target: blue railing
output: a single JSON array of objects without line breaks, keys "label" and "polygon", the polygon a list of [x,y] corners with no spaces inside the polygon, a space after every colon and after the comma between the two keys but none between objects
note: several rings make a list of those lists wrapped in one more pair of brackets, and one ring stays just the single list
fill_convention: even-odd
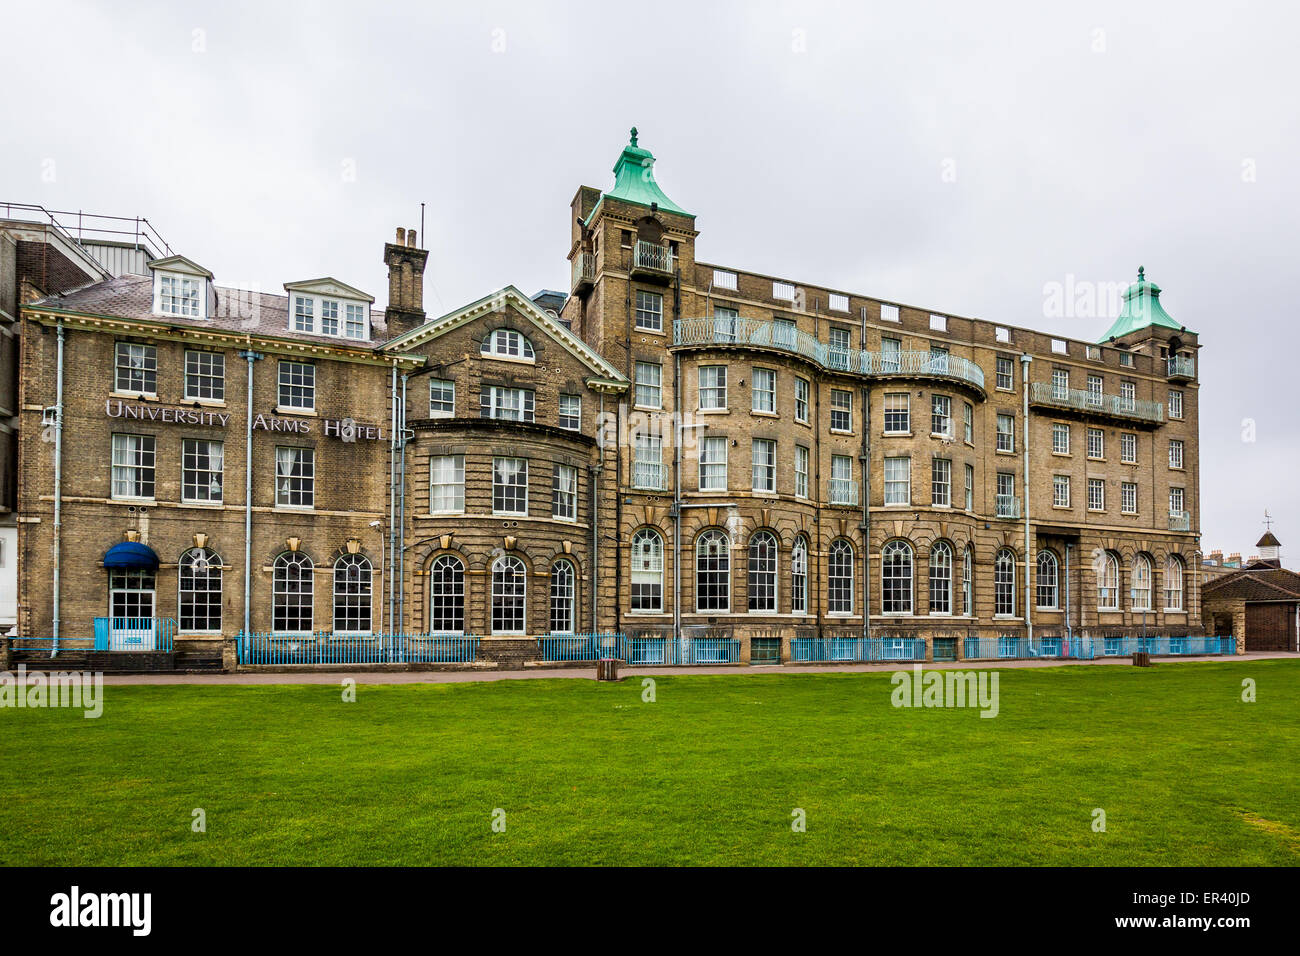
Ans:
[{"label": "blue railing", "polygon": [[872,638],[833,636],[829,637],[796,637],[791,642],[792,661],[797,662],[853,662],[924,661],[926,657],[926,640],[922,638]]},{"label": "blue railing", "polygon": [[153,617],[98,617],[93,620],[94,634],[94,651],[151,651],[172,652],[176,623],[173,619]]},{"label": "blue railing", "polygon": [[629,637],[622,641],[623,653],[621,657],[631,666],[663,665],[668,666],[722,664],[739,663],[741,640],[732,638],[701,637],[683,636],[675,638],[666,637]]},{"label": "blue railing", "polygon": [[967,637],[964,641],[963,657],[972,660],[1053,658],[1087,660],[1109,656],[1128,656],[1138,651],[1145,651],[1153,655],[1174,656],[1230,655],[1235,653],[1235,641],[1232,637],[1200,636],[1176,637],[1050,637],[1030,639],[1016,636],[1002,636],[994,638]]},{"label": "blue railing", "polygon": [[236,638],[237,660],[242,665],[347,664],[468,663],[476,660],[479,639],[474,636],[450,633],[400,634],[342,634],[318,632],[313,634],[293,635],[270,633],[239,634]]},{"label": "blue railing", "polygon": [[585,633],[581,634],[549,634],[537,638],[541,661],[548,662],[565,662],[594,661],[604,658],[623,658],[624,635],[617,633]]}]

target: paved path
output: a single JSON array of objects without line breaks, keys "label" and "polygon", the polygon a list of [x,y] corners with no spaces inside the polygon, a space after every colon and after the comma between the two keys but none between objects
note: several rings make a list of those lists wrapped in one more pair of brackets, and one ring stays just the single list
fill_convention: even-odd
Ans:
[{"label": "paved path", "polygon": [[[517,671],[478,670],[468,671],[309,671],[290,673],[182,674],[104,675],[105,685],[270,685],[339,684],[344,678],[353,678],[360,684],[451,683],[485,681],[547,679],[595,679],[593,666],[577,668],[533,668]],[[622,667],[619,676],[630,678],[653,676],[729,675],[736,676],[890,672],[913,667],[909,661],[892,663],[763,666]],[[1006,669],[1074,666],[1132,666],[1128,657],[1083,661],[1035,660],[928,662],[925,669]],[[1156,658],[1157,666],[1193,662],[1232,662],[1243,663],[1267,659],[1300,659],[1300,654],[1284,652],[1221,656]]]}]

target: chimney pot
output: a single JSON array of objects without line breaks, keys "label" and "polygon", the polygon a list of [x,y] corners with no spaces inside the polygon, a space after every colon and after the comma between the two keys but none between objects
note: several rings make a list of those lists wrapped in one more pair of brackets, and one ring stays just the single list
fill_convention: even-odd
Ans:
[{"label": "chimney pot", "polygon": [[417,246],[417,232],[413,227],[407,230],[407,246],[414,248]]},{"label": "chimney pot", "polygon": [[396,244],[403,247],[406,243],[405,236],[405,231],[403,227],[397,227],[396,232]]}]

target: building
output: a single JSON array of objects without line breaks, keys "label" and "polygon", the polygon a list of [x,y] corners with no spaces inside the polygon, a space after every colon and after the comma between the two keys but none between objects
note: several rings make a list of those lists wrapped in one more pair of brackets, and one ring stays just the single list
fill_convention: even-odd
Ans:
[{"label": "building", "polygon": [[1269,529],[1257,543],[1260,555],[1246,564],[1216,577],[1204,586],[1202,612],[1205,626],[1217,634],[1235,636],[1238,652],[1300,651],[1300,575],[1282,567],[1280,543]]},{"label": "building", "polygon": [[433,320],[422,309],[425,258],[412,229],[385,246],[389,304],[333,278],[287,282],[277,295],[223,288],[203,266],[176,254],[152,259],[142,268],[24,306],[20,462],[20,633],[63,646],[165,646],[173,620],[178,661],[230,659],[236,633],[292,642],[305,635],[476,634],[478,656],[512,663],[538,656],[537,635],[591,632],[726,643],[723,659],[754,663],[798,659],[797,642],[846,637],[902,642],[924,657],[962,657],[986,640],[1053,641],[1132,634],[1140,622],[1162,635],[1203,634],[1196,576],[1199,502],[1197,336],[1169,316],[1141,269],[1112,328],[1095,343],[925,309],[697,260],[695,217],[667,198],[634,131],[608,191],[582,186],[571,203],[571,291],[525,296],[511,286]]}]

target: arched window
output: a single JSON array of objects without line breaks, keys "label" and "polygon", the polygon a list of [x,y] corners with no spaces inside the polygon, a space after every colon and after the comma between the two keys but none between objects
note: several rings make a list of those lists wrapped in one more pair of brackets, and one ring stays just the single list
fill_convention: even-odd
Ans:
[{"label": "arched window", "polygon": [[222,628],[222,559],[216,553],[206,549],[195,548],[185,552],[179,560],[179,627],[182,632],[197,632],[220,633]]},{"label": "arched window", "polygon": [[913,552],[910,544],[901,540],[891,540],[882,548],[882,612],[888,614],[908,614],[912,612],[913,590]]},{"label": "arched window", "polygon": [[730,567],[730,542],[726,534],[716,529],[710,529],[701,533],[696,539],[696,608],[698,612],[718,611],[729,612]]},{"label": "arched window", "polygon": [[1015,616],[1015,600],[1016,570],[1014,553],[1008,549],[1003,549],[996,555],[994,568],[995,602],[995,616]]},{"label": "arched window", "polygon": [[973,552],[969,544],[964,551],[963,558],[962,583],[963,603],[963,615],[968,616],[973,616]]},{"label": "arched window", "polygon": [[777,611],[776,591],[778,546],[775,536],[766,531],[759,531],[750,536],[748,551],[748,610],[753,611]]},{"label": "arched window", "polygon": [[550,579],[550,634],[571,633],[575,630],[576,575],[573,564],[569,560],[561,559],[552,564]]},{"label": "arched window", "polygon": [[946,541],[939,541],[931,548],[929,560],[929,613],[947,615],[952,613],[953,555],[951,546]]},{"label": "arched window", "polygon": [[663,609],[663,537],[656,531],[649,528],[641,528],[633,536],[631,542],[631,611],[642,613],[661,613]]},{"label": "arched window", "polygon": [[852,614],[854,609],[854,550],[852,544],[845,539],[840,538],[833,540],[828,550],[827,563],[827,614]]},{"label": "arched window", "polygon": [[1037,559],[1036,590],[1036,603],[1039,608],[1057,609],[1059,605],[1058,591],[1059,587],[1058,568],[1057,556],[1051,550],[1044,550],[1039,552]]},{"label": "arched window", "polygon": [[359,554],[344,554],[337,559],[334,566],[333,605],[333,628],[335,632],[367,634],[372,630],[372,564],[367,558]]},{"label": "arched window", "polygon": [[1132,610],[1143,611],[1151,610],[1152,567],[1150,559],[1145,554],[1138,554],[1134,561],[1133,569],[1132,586],[1134,593],[1132,605]]},{"label": "arched window", "polygon": [[791,584],[791,612],[797,614],[806,614],[808,607],[808,552],[806,539],[801,535],[796,537],[791,550],[790,564]]},{"label": "arched window", "polygon": [[530,341],[518,331],[507,329],[497,329],[484,339],[481,346],[481,353],[490,356],[532,360],[536,357]]},{"label": "arched window", "polygon": [[1165,610],[1175,610],[1180,611],[1184,609],[1183,592],[1184,566],[1181,558],[1177,555],[1169,555],[1166,565],[1165,574]]},{"label": "arched window", "polygon": [[430,630],[434,633],[463,633],[465,600],[464,567],[461,561],[453,555],[443,554],[434,559],[429,568],[430,620]]},{"label": "arched window", "polygon": [[273,597],[272,630],[278,632],[311,632],[313,624],[313,562],[302,552],[282,552],[273,563]]},{"label": "arched window", "polygon": [[497,559],[492,568],[491,611],[491,626],[493,634],[521,634],[525,632],[526,571],[523,562],[513,555],[506,555]]},{"label": "arched window", "polygon": [[1115,610],[1120,608],[1119,591],[1119,563],[1117,557],[1112,553],[1108,551],[1103,553],[1097,576],[1098,602],[1098,608],[1102,610]]}]

